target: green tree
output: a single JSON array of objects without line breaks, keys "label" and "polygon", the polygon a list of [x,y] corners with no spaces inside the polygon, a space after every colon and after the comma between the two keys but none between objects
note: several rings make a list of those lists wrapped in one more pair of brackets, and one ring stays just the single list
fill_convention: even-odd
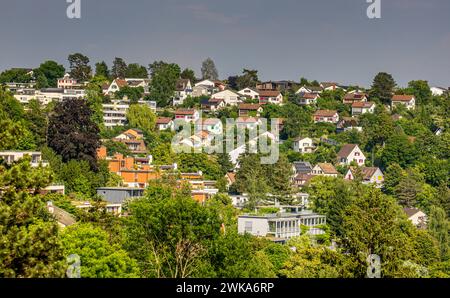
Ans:
[{"label": "green tree", "polygon": [[151,133],[155,129],[156,121],[156,116],[149,106],[145,105],[131,105],[127,112],[127,118],[129,126],[140,129],[147,133]]},{"label": "green tree", "polygon": [[211,58],[207,58],[206,60],[202,62],[201,72],[202,74],[202,78],[205,79],[214,80],[218,80],[218,76],[219,77],[217,69],[214,62]]},{"label": "green tree", "polygon": [[0,84],[8,83],[11,82],[24,83],[28,83],[32,80],[32,76],[29,74],[29,70],[18,68],[12,68],[14,69],[10,69],[3,71],[0,75]]},{"label": "green tree", "polygon": [[150,66],[152,81],[151,79],[150,90],[151,98],[156,101],[159,107],[163,107],[167,106],[169,102],[173,97],[175,93],[177,80],[179,79],[180,75],[180,67],[176,64],[169,64],[162,61],[156,61]]},{"label": "green tree", "polygon": [[81,82],[88,81],[91,77],[91,73],[92,69],[89,65],[89,58],[80,53],[76,53],[68,56],[68,60],[70,65],[70,73],[71,77]]},{"label": "green tree", "polygon": [[318,245],[313,245],[310,238],[306,235],[290,240],[288,245],[295,248],[295,252],[286,260],[280,274],[289,278],[333,278],[354,277],[349,267],[350,267],[351,263],[346,256],[343,255],[326,247]]},{"label": "green tree", "polygon": [[427,104],[430,100],[432,96],[432,93],[429,86],[427,81],[421,80],[417,80],[415,81],[410,81],[408,84],[407,92],[415,96],[418,104]]},{"label": "green tree", "polygon": [[390,104],[390,101],[394,92],[394,88],[396,87],[396,83],[392,76],[388,73],[380,72],[375,77],[373,81],[372,87],[370,91],[370,95],[372,98],[376,98],[380,100],[382,103],[386,104]]},{"label": "green tree", "polygon": [[102,61],[95,64],[95,74],[96,76],[100,76],[105,78],[109,78],[110,76],[110,72],[107,65],[105,61]]},{"label": "green tree", "polygon": [[195,73],[192,69],[186,68],[181,72],[180,77],[183,79],[189,79],[191,82],[191,84],[194,84],[196,80]]},{"label": "green tree", "polygon": [[432,206],[430,212],[428,226],[431,235],[438,241],[440,249],[440,253],[442,260],[448,260],[450,256],[450,252],[449,233],[450,225],[446,216],[445,211],[441,208]]},{"label": "green tree", "polygon": [[49,119],[48,140],[48,144],[56,153],[61,155],[64,162],[74,159],[79,160],[85,160],[89,162],[92,169],[97,169],[96,156],[96,151],[100,146],[99,133],[99,129],[95,122],[92,121],[92,112],[85,101],[81,99],[69,99],[58,103],[55,108],[54,113]]},{"label": "green tree", "polygon": [[347,207],[344,213],[342,226],[343,234],[341,239],[342,247],[351,257],[357,265],[354,272],[356,277],[365,277],[368,268],[367,257],[372,254],[376,254],[380,256],[381,260],[381,273],[383,277],[389,277],[402,276],[403,262],[414,259],[414,255],[413,244],[411,240],[414,229],[412,225],[406,218],[402,210],[393,199],[382,194],[380,190],[373,188],[356,197],[351,205]]},{"label": "green tree", "polygon": [[38,86],[38,88],[53,87],[57,87],[57,79],[63,77],[65,73],[65,69],[64,66],[60,65],[57,62],[49,60],[51,61],[46,61],[39,66],[39,68],[35,69],[34,72],[35,76],[43,75],[46,79],[47,85],[45,86]]},{"label": "green tree", "polygon": [[65,270],[65,260],[63,252],[58,236],[58,224],[47,211],[45,204],[35,195],[42,189],[51,183],[52,177],[49,170],[43,167],[31,168],[31,157],[27,157],[7,168],[0,166],[0,186],[2,190],[0,194],[0,277],[9,278],[63,277]]},{"label": "green tree", "polygon": [[185,278],[198,276],[200,269],[204,268],[206,247],[208,241],[218,236],[221,224],[219,216],[210,208],[201,205],[191,198],[189,189],[176,190],[171,183],[163,183],[157,181],[150,185],[144,198],[136,199],[129,203],[128,207],[130,215],[126,220],[126,227],[125,231],[126,239],[125,243],[130,256],[137,260],[144,277],[178,277]]},{"label": "green tree", "polygon": [[110,243],[108,233],[101,229],[90,224],[79,224],[65,228],[61,237],[62,244],[64,249],[65,255],[77,254],[80,258],[81,266],[81,278],[134,278],[139,277],[139,270],[136,261],[130,258],[125,250],[118,246]]},{"label": "green tree", "polygon": [[114,79],[119,78],[124,79],[126,76],[126,74],[128,67],[126,63],[122,58],[116,57],[113,62],[113,66],[111,72],[112,76]]},{"label": "green tree", "polygon": [[127,78],[141,78],[143,79],[148,78],[148,74],[147,70],[145,66],[142,66],[136,63],[131,63],[133,64],[129,64],[126,70],[125,74]]}]

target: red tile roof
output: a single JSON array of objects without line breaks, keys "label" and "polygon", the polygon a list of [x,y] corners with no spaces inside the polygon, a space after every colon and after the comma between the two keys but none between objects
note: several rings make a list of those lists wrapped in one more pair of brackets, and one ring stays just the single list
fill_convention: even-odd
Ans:
[{"label": "red tile roof", "polygon": [[392,101],[408,102],[411,101],[414,97],[414,95],[395,95],[392,97]]},{"label": "red tile roof", "polygon": [[332,117],[337,114],[337,111],[335,110],[319,110],[315,112],[314,116],[331,117]]}]

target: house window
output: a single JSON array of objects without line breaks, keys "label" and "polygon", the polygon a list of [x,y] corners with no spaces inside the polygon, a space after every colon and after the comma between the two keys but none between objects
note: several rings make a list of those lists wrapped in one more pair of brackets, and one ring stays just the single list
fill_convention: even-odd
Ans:
[{"label": "house window", "polygon": [[245,224],[245,232],[247,232],[251,233],[252,231],[252,222],[250,221],[246,221]]}]

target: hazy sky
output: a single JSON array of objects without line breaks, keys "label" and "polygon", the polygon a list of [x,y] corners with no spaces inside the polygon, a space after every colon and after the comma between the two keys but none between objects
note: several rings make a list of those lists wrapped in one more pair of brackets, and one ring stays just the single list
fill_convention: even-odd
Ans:
[{"label": "hazy sky", "polygon": [[376,72],[383,71],[390,72],[401,86],[414,79],[427,79],[431,85],[450,87],[450,0],[382,0],[381,20],[369,20],[366,15],[367,0],[135,0],[81,0],[82,16],[78,21],[66,18],[67,0],[0,0],[0,70],[12,67],[37,67],[43,60],[53,59],[67,66],[67,54],[80,51],[90,57],[92,64],[103,59],[110,65],[115,56],[123,57],[127,63],[140,63],[146,65],[155,60],[163,60],[177,63],[181,66],[193,68],[199,75],[201,62],[209,56],[215,61],[221,78],[240,73],[243,67],[259,69],[260,79],[267,80],[298,79],[302,76],[311,79],[369,86]]}]

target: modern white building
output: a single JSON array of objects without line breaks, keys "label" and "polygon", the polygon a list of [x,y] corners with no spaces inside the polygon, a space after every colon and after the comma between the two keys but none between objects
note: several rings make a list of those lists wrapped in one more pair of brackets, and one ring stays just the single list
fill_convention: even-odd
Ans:
[{"label": "modern white building", "polygon": [[[238,233],[243,234],[248,233],[255,236],[266,237],[276,240],[285,240],[302,235],[301,234],[301,226],[307,226],[309,229],[308,234],[317,235],[325,233],[318,226],[326,224],[326,216],[320,215],[308,210],[290,213],[279,213],[259,215],[252,215],[248,214],[239,216],[238,221]],[[288,206],[283,206],[283,210],[289,209]]]},{"label": "modern white building", "polygon": [[[112,103],[103,104],[103,115],[104,123],[105,127],[109,128],[117,126],[124,126],[127,122],[126,115],[130,105],[129,101],[118,100],[114,100],[110,102]],[[141,100],[136,104],[145,105],[150,107],[152,111],[156,113],[157,106],[155,101],[147,101]]]},{"label": "modern white building", "polygon": [[48,162],[43,161],[42,158],[42,153],[40,152],[28,151],[0,151],[0,159],[3,159],[6,163],[7,164],[11,164],[18,161],[26,156],[30,156],[31,158],[31,166],[34,167],[38,167],[39,165],[46,166],[48,165]]}]

